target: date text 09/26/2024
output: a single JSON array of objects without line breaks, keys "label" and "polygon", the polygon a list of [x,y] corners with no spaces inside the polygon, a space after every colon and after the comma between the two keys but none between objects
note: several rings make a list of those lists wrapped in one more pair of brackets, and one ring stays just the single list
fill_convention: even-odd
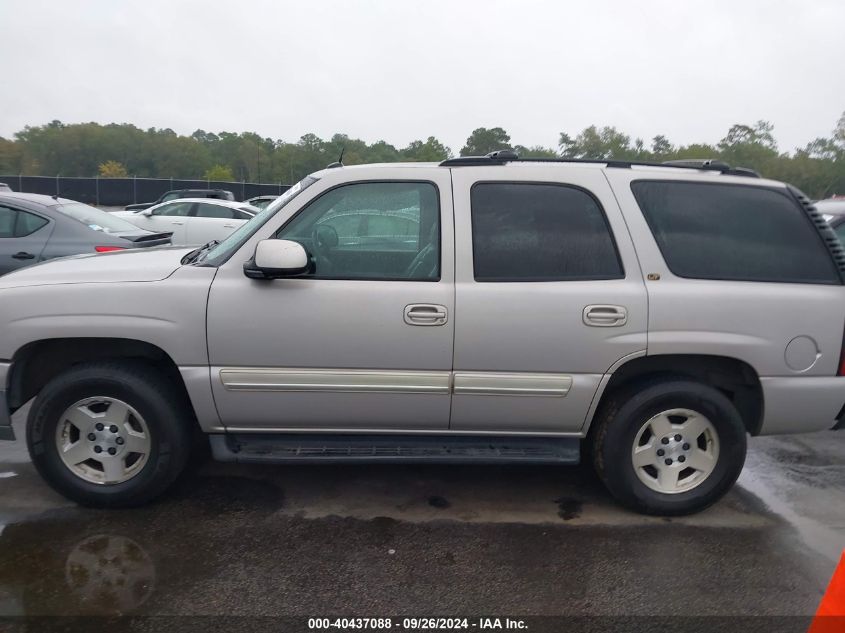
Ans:
[{"label": "date text 09/26/2024", "polygon": [[402,630],[523,630],[528,628],[524,620],[518,619],[490,617],[470,618],[415,618],[411,617],[399,618],[308,618],[308,630],[358,630],[362,629],[379,630],[386,630],[394,628]]}]

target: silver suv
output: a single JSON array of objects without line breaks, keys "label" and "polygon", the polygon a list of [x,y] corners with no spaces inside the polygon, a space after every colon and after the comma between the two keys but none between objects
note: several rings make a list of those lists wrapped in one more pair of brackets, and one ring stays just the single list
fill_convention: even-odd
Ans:
[{"label": "silver suv", "polygon": [[305,178],[224,241],[193,250],[164,248],[74,257],[42,264],[0,277],[0,435],[11,440],[10,414],[34,398],[25,433],[34,464],[52,487],[80,504],[109,507],[139,505],[161,494],[184,469],[196,428],[208,435],[216,459],[243,462],[468,462],[575,463],[585,454],[618,501],[642,512],[669,515],[696,512],[718,500],[734,483],[744,463],[747,435],[809,432],[842,425],[845,388],[843,349],[845,255],[835,234],[804,196],[790,186],[713,162],[655,165],[614,162],[521,160],[509,151],[433,164],[399,164],[330,168]]}]

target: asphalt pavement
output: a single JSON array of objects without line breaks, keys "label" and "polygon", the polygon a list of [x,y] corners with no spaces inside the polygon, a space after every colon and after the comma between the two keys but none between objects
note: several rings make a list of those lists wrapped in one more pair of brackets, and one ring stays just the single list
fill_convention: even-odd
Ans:
[{"label": "asphalt pavement", "polygon": [[[686,518],[643,517],[618,508],[587,467],[405,466],[249,466],[207,462],[196,465],[165,498],[145,508],[107,512],[76,507],[50,490],[35,473],[22,442],[0,444],[0,616],[42,615],[283,616],[491,615],[648,616],[812,616],[845,546],[845,431],[752,439],[746,468],[733,492],[711,509]],[[15,416],[18,438],[22,438],[22,418]]]}]

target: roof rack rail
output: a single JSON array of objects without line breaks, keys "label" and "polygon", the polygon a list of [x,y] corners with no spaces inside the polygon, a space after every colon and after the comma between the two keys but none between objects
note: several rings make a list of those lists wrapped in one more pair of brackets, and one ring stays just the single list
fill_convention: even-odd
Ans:
[{"label": "roof rack rail", "polygon": [[713,159],[686,159],[660,162],[634,161],[614,159],[543,158],[520,158],[517,153],[511,150],[498,150],[483,156],[463,156],[444,160],[438,165],[447,167],[470,166],[482,166],[503,165],[510,162],[536,162],[588,164],[603,164],[610,168],[630,168],[635,166],[656,167],[665,167],[685,169],[717,171],[726,175],[753,177],[759,178],[760,174],[752,169],[740,167],[733,167],[721,161]]}]

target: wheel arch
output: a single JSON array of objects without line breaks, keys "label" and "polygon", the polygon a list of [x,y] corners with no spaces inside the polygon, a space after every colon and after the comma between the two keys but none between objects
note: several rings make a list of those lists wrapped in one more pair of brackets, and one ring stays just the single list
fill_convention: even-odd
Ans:
[{"label": "wheel arch", "polygon": [[73,366],[92,361],[130,359],[144,362],[165,373],[182,394],[193,411],[185,383],[176,363],[165,350],[147,341],[127,338],[102,337],[75,337],[42,339],[28,343],[17,350],[12,357],[8,379],[8,405],[12,413],[38,394],[49,381]]},{"label": "wheel arch", "polygon": [[605,402],[614,394],[624,389],[636,388],[638,384],[643,384],[663,379],[678,378],[692,379],[713,386],[724,394],[738,410],[748,433],[753,436],[759,434],[763,423],[764,405],[763,392],[759,376],[751,365],[737,358],[714,355],[665,354],[632,358],[617,367],[604,382],[604,386],[597,395],[586,422],[585,434],[590,435],[594,428],[593,422]]}]

